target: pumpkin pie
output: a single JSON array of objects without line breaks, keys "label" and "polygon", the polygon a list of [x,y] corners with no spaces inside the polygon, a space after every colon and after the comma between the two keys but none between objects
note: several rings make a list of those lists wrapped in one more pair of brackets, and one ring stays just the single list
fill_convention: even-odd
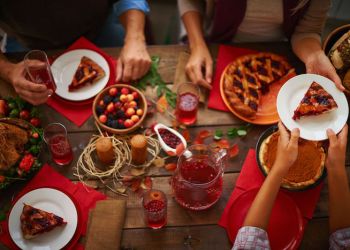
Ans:
[{"label": "pumpkin pie", "polygon": [[[325,157],[325,152],[321,146],[318,142],[303,140],[305,139],[299,139],[298,148],[298,155],[297,159],[294,164],[290,168],[288,174],[283,178],[282,183],[282,187],[290,189],[303,189],[313,184],[319,180],[323,173],[324,169]],[[279,132],[275,132],[268,137],[262,142],[259,153],[259,158],[261,166],[266,174],[270,172],[276,158],[278,140],[279,136]]]}]

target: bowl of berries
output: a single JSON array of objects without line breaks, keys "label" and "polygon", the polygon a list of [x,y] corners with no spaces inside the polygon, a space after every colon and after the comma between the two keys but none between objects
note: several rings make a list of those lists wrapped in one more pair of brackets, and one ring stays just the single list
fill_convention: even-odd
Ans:
[{"label": "bowl of berries", "polygon": [[105,131],[115,134],[127,134],[137,129],[142,123],[145,118],[147,111],[147,102],[145,96],[139,90],[132,86],[123,84],[116,84],[105,89],[96,96],[93,103],[93,115],[98,125]]}]

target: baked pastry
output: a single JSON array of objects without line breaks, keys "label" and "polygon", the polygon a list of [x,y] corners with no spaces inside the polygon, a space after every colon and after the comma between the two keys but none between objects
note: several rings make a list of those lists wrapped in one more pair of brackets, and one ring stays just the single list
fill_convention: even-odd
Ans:
[{"label": "baked pastry", "polygon": [[269,88],[271,84],[281,81],[290,74],[294,72],[294,70],[290,65],[283,57],[270,53],[260,53],[241,57],[240,57],[228,65],[223,73],[222,77],[224,93],[231,107],[243,116],[252,119],[254,119],[258,109],[260,97],[269,92]]},{"label": "baked pastry", "polygon": [[105,76],[105,72],[96,62],[89,58],[85,56],[83,57],[82,57],[79,65],[73,77],[73,79],[71,83],[68,88],[69,88],[69,91],[73,91],[77,89],[79,89],[85,86],[89,83],[92,84],[96,82]]},{"label": "baked pastry", "polygon": [[9,124],[4,122],[0,122],[0,173],[7,170],[17,162],[21,158],[21,154],[24,150],[24,146],[28,141],[28,132],[25,130],[15,125]]},{"label": "baked pastry", "polygon": [[20,217],[21,227],[22,232],[25,239],[31,239],[36,237],[39,235],[52,230],[57,227],[67,224],[64,219],[52,213],[44,211],[26,204],[24,205],[22,213]]},{"label": "baked pastry", "polygon": [[313,116],[322,114],[328,112],[332,111],[338,107],[334,99],[322,86],[315,82],[313,82],[308,89],[300,103],[294,112],[293,120],[297,120],[304,116]]},{"label": "baked pastry", "polygon": [[[304,189],[304,188],[314,184],[322,175],[324,170],[325,157],[325,153],[319,142],[309,141],[303,139],[299,139],[298,148],[298,155],[297,159],[294,164],[290,168],[288,174],[283,178],[282,182],[282,186],[289,189]],[[276,158],[277,147],[279,135],[279,132],[275,132],[268,137],[262,142],[259,153],[259,159],[261,166],[264,170],[264,172],[268,174],[273,166]]]}]

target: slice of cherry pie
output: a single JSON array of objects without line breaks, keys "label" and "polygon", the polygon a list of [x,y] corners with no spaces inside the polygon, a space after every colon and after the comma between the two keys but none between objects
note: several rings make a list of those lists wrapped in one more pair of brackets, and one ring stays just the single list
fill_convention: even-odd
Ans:
[{"label": "slice of cherry pie", "polygon": [[26,204],[24,205],[22,213],[20,217],[21,227],[22,232],[25,239],[31,239],[36,237],[39,235],[52,230],[57,227],[67,224],[64,219],[52,213],[44,211]]},{"label": "slice of cherry pie", "polygon": [[71,83],[68,88],[70,92],[81,88],[85,86],[89,83],[92,84],[96,82],[105,76],[105,72],[96,62],[89,58],[85,56],[83,56],[74,75]]},{"label": "slice of cherry pie", "polygon": [[322,114],[328,112],[332,111],[338,107],[334,99],[319,83],[313,82],[308,89],[300,103],[294,112],[292,119],[297,120],[304,116],[313,116]]}]

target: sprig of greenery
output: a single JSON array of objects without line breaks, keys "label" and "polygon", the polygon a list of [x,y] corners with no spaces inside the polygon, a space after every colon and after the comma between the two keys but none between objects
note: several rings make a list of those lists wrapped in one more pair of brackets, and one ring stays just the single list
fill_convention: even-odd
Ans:
[{"label": "sprig of greenery", "polygon": [[227,136],[231,139],[233,139],[237,137],[242,137],[246,135],[248,131],[251,126],[252,125],[248,123],[248,124],[245,125],[237,128],[231,128],[227,130]]},{"label": "sprig of greenery", "polygon": [[158,56],[152,56],[151,60],[152,60],[150,69],[146,75],[141,79],[138,82],[135,86],[136,87],[141,90],[146,90],[147,85],[149,85],[153,88],[157,88],[156,91],[158,98],[164,95],[169,105],[173,108],[175,108],[176,104],[176,93],[175,93],[170,89],[168,87],[161,77],[158,71],[158,67],[160,59],[160,57]]}]

